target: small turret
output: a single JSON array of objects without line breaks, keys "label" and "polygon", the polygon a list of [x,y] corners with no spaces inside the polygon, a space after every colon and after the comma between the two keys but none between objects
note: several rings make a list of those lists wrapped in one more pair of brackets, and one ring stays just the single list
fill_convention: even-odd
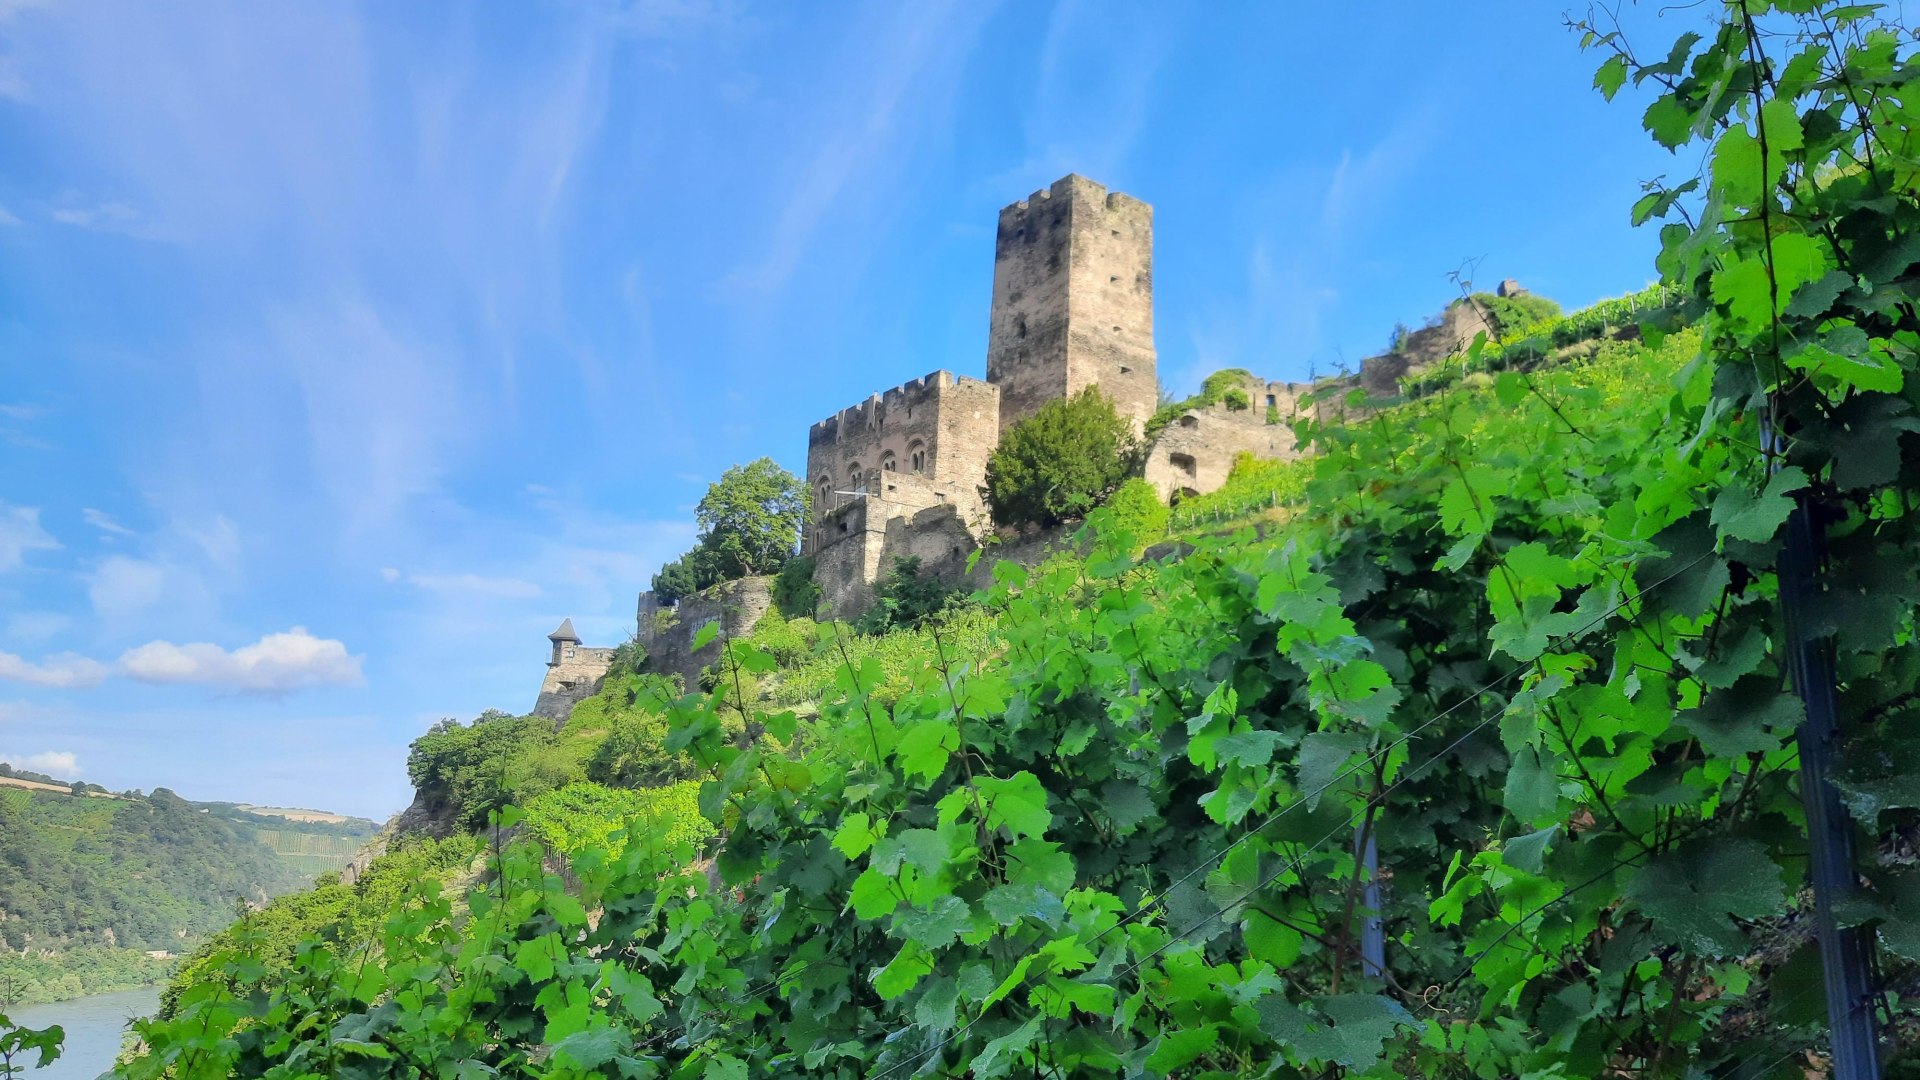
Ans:
[{"label": "small turret", "polygon": [[548,667],[558,666],[562,661],[563,650],[579,645],[580,639],[574,629],[570,617],[566,617],[557,629],[548,636],[552,646],[552,652]]}]

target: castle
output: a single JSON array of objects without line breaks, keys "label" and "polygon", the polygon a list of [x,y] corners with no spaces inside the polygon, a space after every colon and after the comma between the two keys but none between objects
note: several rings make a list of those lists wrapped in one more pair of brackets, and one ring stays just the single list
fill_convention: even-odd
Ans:
[{"label": "castle", "polygon": [[[1153,207],[1079,175],[1070,175],[999,211],[984,380],[937,370],[848,406],[809,427],[806,466],[814,513],[802,541],[802,554],[813,559],[823,618],[852,618],[871,606],[877,586],[898,558],[917,557],[924,572],[955,583],[966,578],[968,557],[988,537],[988,514],[983,495],[987,462],[1005,431],[1046,404],[1096,386],[1143,436],[1161,404],[1153,326]],[[1237,391],[1204,406],[1185,409],[1151,434],[1142,474],[1165,500],[1217,490],[1242,454],[1278,460],[1299,455],[1290,422],[1308,399],[1324,411],[1329,395],[1307,396],[1332,384],[1361,387],[1376,398],[1395,394],[1401,375],[1453,355],[1489,325],[1476,306],[1457,301],[1390,351],[1364,361],[1358,376],[1307,384],[1240,377]],[[665,608],[650,591],[639,595],[636,636],[655,671],[680,673],[690,686],[718,646],[692,647],[701,628],[718,621],[723,637],[746,636],[772,603],[768,578],[731,581]],[[568,621],[552,637],[554,653],[536,711],[562,719],[607,669],[613,650],[581,648]],[[1000,549],[1001,558],[1040,554],[1046,538],[1030,538]]]},{"label": "castle", "polygon": [[[1095,385],[1142,434],[1161,403],[1153,325],[1153,209],[1148,203],[1072,174],[999,212],[984,381],[939,370],[866,399],[811,426],[806,471],[815,513],[802,553],[813,558],[826,614],[846,618],[870,606],[876,586],[897,558],[916,557],[927,571],[952,580],[986,534],[987,514],[982,495],[988,458],[1006,430],[1047,404]],[[1163,498],[1208,492],[1222,485],[1240,453],[1281,459],[1295,454],[1290,421],[1307,386],[1249,379],[1234,401],[1188,411],[1153,436],[1144,473]]]}]

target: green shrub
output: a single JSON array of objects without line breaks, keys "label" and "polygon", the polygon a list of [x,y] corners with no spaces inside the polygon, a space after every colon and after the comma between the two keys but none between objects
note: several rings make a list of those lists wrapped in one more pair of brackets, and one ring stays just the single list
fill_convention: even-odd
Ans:
[{"label": "green shrub", "polygon": [[1207,408],[1216,403],[1225,402],[1230,409],[1241,410],[1251,407],[1251,401],[1243,386],[1254,378],[1250,372],[1240,367],[1219,370],[1206,377],[1198,393],[1185,399],[1163,400],[1145,426],[1145,437],[1148,441],[1188,410]]},{"label": "green shrub", "polygon": [[1100,513],[1099,527],[1132,536],[1136,546],[1152,543],[1165,535],[1171,515],[1169,507],[1161,501],[1153,486],[1141,478],[1132,478],[1121,486]]},{"label": "green shrub", "polygon": [[[643,786],[664,784],[696,775],[695,765],[682,754],[665,750],[667,727],[662,704],[678,696],[678,686],[665,677],[651,675],[610,678],[600,692],[576,705],[564,732],[585,742],[588,747],[583,769],[587,780],[611,786]],[[515,801],[524,803],[529,796],[517,796]]]},{"label": "green shrub", "polygon": [[816,613],[821,597],[821,590],[814,579],[815,563],[811,557],[801,556],[789,560],[775,577],[772,590],[772,599],[776,610],[787,619],[810,618]]},{"label": "green shrub", "polygon": [[891,630],[917,628],[947,609],[959,597],[959,590],[924,572],[917,556],[897,557],[888,575],[878,588],[875,603],[856,623],[856,628],[866,634],[881,634]]},{"label": "green shrub", "polygon": [[647,844],[663,849],[686,843],[698,845],[715,835],[714,826],[701,815],[698,804],[699,781],[686,780],[662,786],[637,789],[615,789],[596,783],[576,783],[529,801],[524,807],[527,827],[537,838],[556,851],[572,855],[591,847],[606,847],[616,834],[625,831],[627,844]]},{"label": "green shrub", "polygon": [[1051,526],[1082,516],[1103,503],[1136,469],[1140,451],[1129,422],[1118,415],[1111,401],[1091,386],[1071,397],[1051,401],[1007,431],[988,461],[985,493],[996,526]]},{"label": "green shrub", "polygon": [[1533,333],[1562,316],[1560,305],[1551,299],[1531,293],[1523,292],[1514,296],[1501,296],[1491,293],[1475,293],[1471,298],[1494,322],[1494,338],[1500,339]]},{"label": "green shrub", "polygon": [[786,618],[776,609],[767,613],[755,627],[749,638],[752,644],[768,652],[780,667],[790,667],[813,655],[817,648],[819,637],[819,626],[813,619],[805,617]]}]

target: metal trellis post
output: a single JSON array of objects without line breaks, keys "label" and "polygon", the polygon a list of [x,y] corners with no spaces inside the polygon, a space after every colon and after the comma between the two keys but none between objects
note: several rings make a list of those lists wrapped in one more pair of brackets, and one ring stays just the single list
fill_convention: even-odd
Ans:
[{"label": "metal trellis post", "polygon": [[1805,706],[1805,719],[1797,734],[1802,795],[1810,843],[1809,871],[1815,898],[1816,926],[1831,1033],[1833,1080],[1877,1080],[1881,1077],[1874,998],[1870,930],[1839,926],[1834,908],[1856,889],[1852,823],[1829,777],[1839,725],[1831,640],[1809,634],[1806,616],[1815,592],[1825,530],[1803,495],[1790,516],[1778,574],[1792,680]]},{"label": "metal trellis post", "polygon": [[1361,951],[1362,971],[1369,978],[1378,979],[1384,977],[1384,928],[1381,909],[1381,898],[1378,877],[1378,860],[1375,830],[1377,819],[1369,817],[1356,837],[1356,861],[1366,877],[1360,900],[1365,911],[1361,928]]}]

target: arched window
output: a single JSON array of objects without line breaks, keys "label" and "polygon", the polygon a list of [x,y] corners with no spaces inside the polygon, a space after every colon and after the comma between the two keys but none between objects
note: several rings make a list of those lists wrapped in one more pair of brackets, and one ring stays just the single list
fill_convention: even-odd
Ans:
[{"label": "arched window", "polygon": [[909,471],[915,474],[921,474],[925,472],[926,464],[926,450],[922,443],[915,441],[909,445],[908,451],[909,463]]},{"label": "arched window", "polygon": [[817,514],[825,514],[830,503],[833,488],[830,476],[822,475],[816,479],[816,497],[815,509]]},{"label": "arched window", "polygon": [[848,490],[855,492],[865,492],[865,476],[860,464],[856,462],[850,462],[847,468],[848,482]]},{"label": "arched window", "polygon": [[883,472],[893,472],[897,471],[897,463],[895,454],[891,451],[887,451],[883,453],[881,460],[881,468]]}]

